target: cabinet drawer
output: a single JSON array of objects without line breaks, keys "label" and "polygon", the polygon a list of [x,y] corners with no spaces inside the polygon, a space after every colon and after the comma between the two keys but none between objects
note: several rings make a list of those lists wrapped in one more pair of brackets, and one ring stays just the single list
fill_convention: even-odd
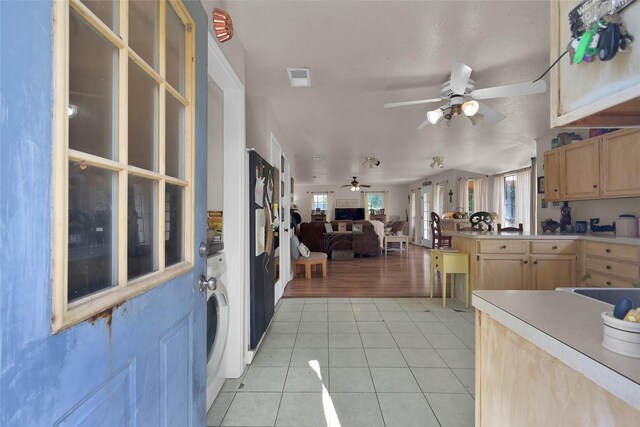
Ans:
[{"label": "cabinet drawer", "polygon": [[571,255],[576,253],[576,241],[548,241],[531,241],[531,252],[537,254],[562,254]]},{"label": "cabinet drawer", "polygon": [[610,276],[593,272],[588,272],[591,277],[586,280],[587,286],[603,288],[612,287],[623,288],[627,288],[632,287],[632,281],[618,278],[614,278]]},{"label": "cabinet drawer", "polygon": [[615,275],[624,277],[632,280],[636,280],[640,279],[640,269],[639,265],[617,262],[604,259],[587,258],[586,263],[586,268],[587,272],[596,272],[603,273],[607,275]]},{"label": "cabinet drawer", "polygon": [[499,253],[520,254],[524,254],[527,250],[527,246],[528,242],[525,240],[481,240],[479,243],[479,251],[482,253]]},{"label": "cabinet drawer", "polygon": [[588,241],[586,243],[586,256],[594,256],[610,258],[635,262],[640,262],[640,247],[634,246]]}]

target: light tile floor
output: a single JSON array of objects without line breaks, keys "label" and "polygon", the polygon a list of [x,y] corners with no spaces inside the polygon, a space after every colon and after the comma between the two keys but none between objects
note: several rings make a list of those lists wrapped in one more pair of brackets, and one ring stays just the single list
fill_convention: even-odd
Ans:
[{"label": "light tile floor", "polygon": [[474,311],[454,301],[443,310],[440,299],[415,298],[298,298],[282,300],[278,305],[275,316],[256,356],[241,378],[228,380],[207,415],[207,426],[357,426],[422,426],[474,426]]}]

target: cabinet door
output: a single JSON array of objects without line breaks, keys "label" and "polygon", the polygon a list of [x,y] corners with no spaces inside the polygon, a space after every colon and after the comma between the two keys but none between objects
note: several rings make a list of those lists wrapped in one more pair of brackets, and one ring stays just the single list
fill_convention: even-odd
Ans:
[{"label": "cabinet door", "polygon": [[528,270],[528,261],[525,256],[518,255],[487,254],[478,256],[478,286],[474,289],[493,290],[523,290],[528,288],[527,274]]},{"label": "cabinet door", "polygon": [[553,290],[558,287],[576,287],[576,256],[549,255],[547,256],[534,256],[530,257],[531,273],[531,288],[537,290]]},{"label": "cabinet door", "polygon": [[610,197],[635,196],[640,195],[640,131],[636,130],[619,131],[609,135],[603,135],[600,147],[601,169],[601,196]]},{"label": "cabinet door", "polygon": [[560,164],[559,158],[561,150],[555,149],[544,153],[544,175],[545,185],[544,183],[545,199],[548,201],[556,201],[560,200],[560,183],[559,172]]},{"label": "cabinet door", "polygon": [[598,198],[599,194],[599,170],[598,139],[594,139],[563,147],[561,151],[560,177],[561,183],[561,200],[582,199],[580,200]]}]

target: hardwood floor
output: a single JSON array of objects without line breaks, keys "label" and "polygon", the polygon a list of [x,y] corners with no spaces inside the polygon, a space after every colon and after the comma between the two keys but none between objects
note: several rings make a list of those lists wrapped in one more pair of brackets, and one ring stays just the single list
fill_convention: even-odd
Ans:
[{"label": "hardwood floor", "polygon": [[[383,255],[373,258],[356,258],[352,260],[342,261],[329,260],[328,277],[322,278],[320,270],[314,272],[311,279],[305,279],[303,270],[286,286],[283,297],[429,297],[429,279],[430,260],[429,252],[426,248],[410,245],[408,251],[404,251],[401,257],[399,250],[389,251],[388,256]],[[440,280],[437,280],[434,289],[434,296],[442,297]]]}]

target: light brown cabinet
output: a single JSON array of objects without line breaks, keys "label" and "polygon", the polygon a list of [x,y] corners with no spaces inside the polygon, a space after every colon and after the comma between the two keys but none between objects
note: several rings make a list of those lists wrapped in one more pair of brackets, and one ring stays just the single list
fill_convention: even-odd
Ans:
[{"label": "light brown cabinet", "polygon": [[640,281],[640,247],[634,246],[611,243],[606,243],[586,241],[583,262],[584,267],[583,276],[586,285],[593,287],[631,287],[633,282]]},{"label": "light brown cabinet", "polygon": [[[563,57],[550,71],[550,119],[551,127],[624,127],[640,125],[640,80],[637,73],[640,68],[640,49],[633,48],[627,52],[618,52],[617,56],[609,61],[595,61],[590,63],[570,64],[568,56]],[[551,4],[550,25],[550,53],[552,62],[564,52],[571,41],[571,33],[567,17],[570,11],[579,4],[581,0],[553,0]],[[640,2],[633,2],[620,14],[627,29],[636,28],[640,22]]]},{"label": "light brown cabinet", "polygon": [[560,150],[551,150],[544,153],[545,193],[545,197],[547,201],[558,201],[561,199],[559,170],[560,166]]},{"label": "light brown cabinet", "polygon": [[482,254],[477,256],[478,264],[478,273],[477,277],[478,281],[477,286],[473,289],[494,290],[521,290],[528,289],[528,261],[526,256],[520,255],[492,254]]},{"label": "light brown cabinet", "polygon": [[605,197],[622,197],[635,196],[640,194],[640,133],[636,130],[625,130],[609,134],[603,135],[600,145],[601,175],[601,195]]},{"label": "light brown cabinet", "polygon": [[568,200],[591,199],[599,196],[599,172],[598,139],[567,145],[560,152],[561,199],[562,200]]},{"label": "light brown cabinet", "polygon": [[576,287],[576,255],[534,255],[529,257],[530,273],[530,288],[534,290],[553,290],[559,287]]},{"label": "light brown cabinet", "polygon": [[[618,131],[598,137],[575,143],[545,152],[545,196],[548,201],[571,200],[586,200],[640,196],[640,130],[634,129]],[[555,198],[559,190],[559,197]]]}]

